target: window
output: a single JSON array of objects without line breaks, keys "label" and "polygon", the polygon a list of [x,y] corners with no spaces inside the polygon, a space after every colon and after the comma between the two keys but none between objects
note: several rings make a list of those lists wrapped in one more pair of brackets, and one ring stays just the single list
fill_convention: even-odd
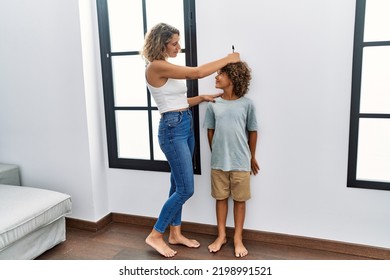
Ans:
[{"label": "window", "polygon": [[[197,66],[196,45],[195,0],[97,0],[102,71],[109,160],[109,166],[113,168],[121,168],[158,171],[170,171],[169,166],[158,144],[157,134],[160,115],[155,103],[147,89],[145,78],[145,63],[140,54],[144,40],[144,36],[148,29],[160,22],[165,22],[174,26],[180,30],[182,51],[172,62],[180,65]],[[200,174],[199,136],[199,115],[197,106],[193,108],[195,136],[196,142],[194,161],[194,174]],[[198,95],[198,85],[196,80],[187,82],[189,97]]]},{"label": "window", "polygon": [[390,16],[390,2],[386,0],[357,0],[356,11],[353,68],[350,137],[348,176],[348,186],[352,187],[373,189],[390,190],[390,71]]}]

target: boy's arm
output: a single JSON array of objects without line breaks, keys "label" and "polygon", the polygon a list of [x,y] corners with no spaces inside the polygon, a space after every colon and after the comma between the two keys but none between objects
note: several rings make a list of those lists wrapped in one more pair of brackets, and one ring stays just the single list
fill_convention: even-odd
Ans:
[{"label": "boy's arm", "polygon": [[257,136],[257,131],[249,131],[248,134],[248,139],[249,147],[251,154],[251,165],[252,173],[256,176],[260,169],[260,167],[256,159],[255,153],[256,155]]},{"label": "boy's arm", "polygon": [[208,129],[207,132],[208,139],[210,148],[211,151],[212,149],[212,142],[214,134],[215,129],[214,131],[214,129]]}]

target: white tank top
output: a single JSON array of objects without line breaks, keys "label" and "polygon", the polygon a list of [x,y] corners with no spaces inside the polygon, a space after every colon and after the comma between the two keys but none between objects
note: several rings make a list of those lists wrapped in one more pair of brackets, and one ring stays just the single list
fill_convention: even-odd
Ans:
[{"label": "white tank top", "polygon": [[146,81],[148,89],[153,97],[156,104],[161,114],[167,112],[189,107],[187,99],[187,87],[185,81],[186,80],[168,79],[166,83],[162,86],[157,88],[152,86]]}]

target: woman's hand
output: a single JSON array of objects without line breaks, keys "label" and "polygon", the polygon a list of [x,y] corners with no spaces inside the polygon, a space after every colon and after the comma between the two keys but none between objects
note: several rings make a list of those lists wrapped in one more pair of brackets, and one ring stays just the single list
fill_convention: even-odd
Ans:
[{"label": "woman's hand", "polygon": [[201,95],[202,98],[204,102],[215,102],[215,99],[223,95],[223,93],[217,93],[219,94],[207,95]]},{"label": "woman's hand", "polygon": [[241,61],[240,56],[240,54],[236,52],[234,53],[227,54],[229,55],[227,56],[230,61],[230,63],[234,63],[239,62]]},{"label": "woman's hand", "polygon": [[222,95],[224,93],[217,93],[219,94],[207,95],[201,95],[193,97],[187,98],[187,100],[190,108],[191,107],[195,106],[203,102],[215,102],[215,98],[216,98]]}]

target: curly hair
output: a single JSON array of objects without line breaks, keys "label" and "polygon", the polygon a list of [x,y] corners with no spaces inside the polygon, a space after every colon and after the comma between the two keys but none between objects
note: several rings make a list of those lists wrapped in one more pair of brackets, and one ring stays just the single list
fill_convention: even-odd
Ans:
[{"label": "curly hair", "polygon": [[233,85],[233,91],[237,97],[242,97],[248,92],[251,78],[251,70],[247,64],[248,63],[242,62],[237,62],[235,63],[230,63],[220,69],[219,73],[226,73],[226,74],[231,81]]},{"label": "curly hair", "polygon": [[142,52],[142,56],[148,61],[146,62],[151,62],[155,60],[164,60],[167,58],[165,53],[166,49],[166,45],[170,42],[174,34],[181,35],[178,29],[165,23],[159,23],[152,28],[146,35],[144,44]]}]

